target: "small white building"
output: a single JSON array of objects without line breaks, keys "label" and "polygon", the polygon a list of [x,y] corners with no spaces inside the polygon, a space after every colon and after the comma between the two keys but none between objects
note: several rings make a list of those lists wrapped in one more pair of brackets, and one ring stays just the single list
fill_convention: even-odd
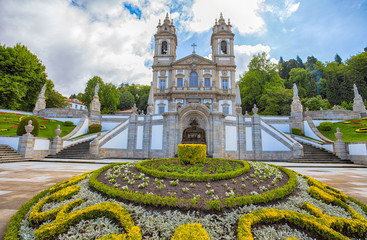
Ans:
[{"label": "small white building", "polygon": [[69,107],[69,108],[81,110],[87,110],[87,106],[85,106],[82,102],[77,99],[72,99],[68,98],[67,100],[68,100],[70,104]]}]

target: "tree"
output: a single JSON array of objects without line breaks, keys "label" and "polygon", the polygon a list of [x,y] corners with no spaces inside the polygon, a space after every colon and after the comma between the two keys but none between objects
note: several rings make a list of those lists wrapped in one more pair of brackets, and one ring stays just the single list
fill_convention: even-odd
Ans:
[{"label": "tree", "polygon": [[308,110],[313,111],[320,110],[320,107],[325,110],[328,109],[330,109],[330,104],[328,100],[326,99],[321,99],[323,98],[319,95],[315,96],[317,97],[313,97],[309,99],[304,103],[304,107],[310,109]]},{"label": "tree", "polygon": [[286,89],[283,87],[279,87],[275,89],[270,89],[265,92],[260,99],[259,105],[264,106],[266,106],[265,107],[264,111],[260,114],[269,115],[290,115],[292,99],[293,97],[293,91],[290,89]]},{"label": "tree", "polygon": [[146,111],[147,107],[147,103],[149,95],[150,87],[149,85],[145,85],[133,84],[131,85],[122,83],[120,89],[119,89],[121,93],[125,92],[126,91],[130,92],[133,96],[134,98],[134,102],[140,110],[142,110]]},{"label": "tree", "polygon": [[299,68],[305,68],[305,66],[302,60],[298,55],[296,59],[298,67]]},{"label": "tree", "polygon": [[13,47],[7,47],[0,45],[0,100],[2,107],[10,109],[16,109],[26,111],[31,111],[34,107],[37,98],[40,91],[44,84],[47,84],[49,89],[52,89],[53,85],[52,81],[47,79],[47,75],[45,72],[45,67],[41,62],[36,55],[32,54],[24,45],[18,44]]},{"label": "tree", "polygon": [[268,90],[272,89],[276,89],[279,87],[284,87],[284,80],[280,78],[278,73],[279,65],[272,63],[266,58],[266,54],[264,52],[254,56],[248,66],[250,71],[245,72],[243,76],[241,76],[240,83],[240,92],[242,97],[242,101],[243,111],[247,109],[252,109],[253,105],[257,104],[260,111],[264,111],[265,106],[260,103],[260,99]]},{"label": "tree", "polygon": [[316,96],[317,91],[315,81],[310,70],[301,68],[293,68],[290,72],[289,82],[293,85],[294,83],[297,85],[298,89],[299,98],[312,97]]},{"label": "tree", "polygon": [[51,93],[47,95],[46,102],[46,107],[49,108],[64,108],[68,106],[69,104],[66,97],[65,97],[57,91],[53,90],[52,91]]},{"label": "tree", "polygon": [[342,59],[341,58],[337,53],[335,57],[335,62],[338,62],[336,63],[341,64],[342,63]]},{"label": "tree", "polygon": [[100,98],[101,108],[101,113],[104,114],[115,112],[119,103],[119,92],[117,88],[111,83],[106,83],[108,84],[103,84],[100,88],[99,94]]},{"label": "tree", "polygon": [[71,94],[69,98],[70,99],[76,99],[76,94]]},{"label": "tree", "polygon": [[120,94],[120,102],[118,106],[118,107],[120,110],[124,110],[131,109],[133,106],[135,102],[134,97],[129,91],[125,91],[121,93]]},{"label": "tree", "polygon": [[99,86],[99,90],[98,93],[99,97],[101,92],[102,87],[104,84],[103,80],[98,76],[94,76],[94,77],[88,80],[86,87],[83,94],[82,95],[80,100],[89,108],[89,106],[92,100],[95,93],[95,88],[98,82]]}]

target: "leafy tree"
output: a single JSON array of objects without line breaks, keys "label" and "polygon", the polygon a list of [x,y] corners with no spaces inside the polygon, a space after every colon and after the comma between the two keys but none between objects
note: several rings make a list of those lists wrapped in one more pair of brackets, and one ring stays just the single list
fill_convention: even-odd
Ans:
[{"label": "leafy tree", "polygon": [[72,94],[68,97],[71,99],[76,99],[76,94]]},{"label": "leafy tree", "polygon": [[[283,62],[282,67],[279,72],[279,75],[281,78],[286,80],[289,79],[289,73],[293,68],[297,68],[299,67],[297,61],[294,59],[290,59],[290,60]],[[287,88],[291,88],[291,86],[286,86]]]},{"label": "leafy tree", "polygon": [[280,78],[278,73],[279,65],[272,63],[266,58],[266,54],[264,52],[254,56],[248,66],[250,71],[245,72],[243,76],[241,76],[240,83],[240,89],[242,100],[243,111],[247,109],[251,109],[254,104],[258,104],[259,111],[263,111],[266,107],[260,103],[260,99],[268,90],[272,89],[276,89],[279,87],[284,87],[284,80]]},{"label": "leafy tree", "polygon": [[298,88],[298,93],[301,99],[302,98],[308,97],[312,97],[316,96],[317,91],[315,81],[310,70],[301,68],[293,68],[290,72],[290,76],[289,81],[291,85],[296,84]]},{"label": "leafy tree", "polygon": [[49,108],[64,108],[68,106],[69,104],[66,97],[65,97],[57,91],[53,90],[52,90],[50,94],[47,95],[46,102],[46,107]]},{"label": "leafy tree", "polygon": [[308,108],[311,112],[312,111],[320,110],[320,107],[325,110],[328,109],[330,109],[330,104],[328,100],[326,99],[321,99],[323,98],[319,95],[318,95],[315,97],[309,98],[304,104],[304,108]]},{"label": "leafy tree", "polygon": [[99,96],[100,96],[101,109],[101,113],[104,114],[110,113],[116,111],[119,103],[119,92],[117,88],[111,83],[106,83],[108,84],[103,84],[100,88],[100,92]]},{"label": "leafy tree", "polygon": [[10,109],[16,109],[26,111],[31,111],[34,107],[38,95],[43,85],[47,83],[49,89],[53,85],[52,81],[48,80],[45,71],[45,67],[37,57],[28,50],[26,46],[18,44],[13,47],[7,47],[0,45],[0,101],[3,107]]},{"label": "leafy tree", "polygon": [[304,64],[302,59],[301,59],[298,55],[296,59],[298,67],[299,68],[305,68],[305,64]]},{"label": "leafy tree", "polygon": [[338,62],[336,63],[341,64],[342,63],[342,59],[341,58],[337,53],[335,57],[335,62]]},{"label": "leafy tree", "polygon": [[133,106],[135,102],[134,97],[129,91],[125,91],[121,93],[120,94],[120,102],[118,106],[118,107],[120,110],[124,110],[131,109]]},{"label": "leafy tree", "polygon": [[98,82],[99,84],[99,89],[98,94],[100,97],[102,87],[104,84],[103,80],[98,76],[94,76],[94,77],[88,80],[86,87],[83,94],[82,95],[80,100],[89,108],[89,106],[93,98],[95,92],[95,88]]},{"label": "leafy tree", "polygon": [[353,102],[351,102],[347,103],[346,101],[342,101],[341,105],[344,109],[349,110],[353,110]]},{"label": "leafy tree", "polygon": [[130,92],[132,94],[134,98],[134,102],[137,106],[140,109],[146,111],[147,107],[147,103],[150,89],[150,86],[149,85],[145,85],[133,84],[131,85],[122,83],[120,88],[120,92],[122,93],[126,91]]},{"label": "leafy tree", "polygon": [[275,89],[270,89],[266,91],[266,93],[261,96],[259,104],[261,106],[265,106],[265,107],[264,111],[260,114],[269,115],[289,115],[291,110],[291,106],[293,94],[293,91],[290,89],[286,89],[283,87],[279,87]]}]

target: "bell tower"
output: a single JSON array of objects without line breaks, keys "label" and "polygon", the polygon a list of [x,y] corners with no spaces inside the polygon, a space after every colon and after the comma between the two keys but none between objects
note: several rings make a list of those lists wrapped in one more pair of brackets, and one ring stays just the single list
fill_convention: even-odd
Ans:
[{"label": "bell tower", "polygon": [[234,33],[232,33],[230,21],[229,18],[227,24],[221,12],[218,22],[216,19],[214,27],[212,28],[213,32],[211,37],[211,41],[212,53],[213,61],[220,65],[220,64],[227,65],[235,65],[234,56],[234,49],[233,45],[234,37]]},{"label": "bell tower", "polygon": [[155,44],[154,61],[153,65],[168,65],[176,60],[176,55],[177,37],[175,33],[175,27],[173,24],[173,20],[169,19],[168,12],[162,25],[160,19],[157,28],[157,32],[154,36],[155,40]]}]

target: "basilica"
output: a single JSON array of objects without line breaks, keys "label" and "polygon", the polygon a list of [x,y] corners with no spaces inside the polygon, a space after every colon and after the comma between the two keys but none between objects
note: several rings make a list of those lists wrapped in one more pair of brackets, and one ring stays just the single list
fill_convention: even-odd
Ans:
[{"label": "basilica", "polygon": [[[177,145],[183,143],[198,143],[207,145],[207,156],[237,159],[288,159],[303,155],[302,147],[299,143],[265,122],[257,114],[256,105],[253,110],[255,114],[251,116],[242,114],[240,91],[235,79],[236,69],[234,51],[234,35],[230,21],[226,21],[221,14],[212,27],[212,33],[210,43],[212,51],[212,60],[195,54],[195,44],[193,44],[193,53],[181,59],[176,59],[176,49],[178,42],[175,26],[167,14],[163,22],[159,21],[154,39],[154,59],[152,68],[153,73],[146,115],[133,114],[127,120],[122,122],[115,128],[95,139],[90,146],[90,153],[109,158],[152,158],[173,157],[177,155]],[[288,118],[281,123],[289,130],[292,123],[292,119]]]}]

